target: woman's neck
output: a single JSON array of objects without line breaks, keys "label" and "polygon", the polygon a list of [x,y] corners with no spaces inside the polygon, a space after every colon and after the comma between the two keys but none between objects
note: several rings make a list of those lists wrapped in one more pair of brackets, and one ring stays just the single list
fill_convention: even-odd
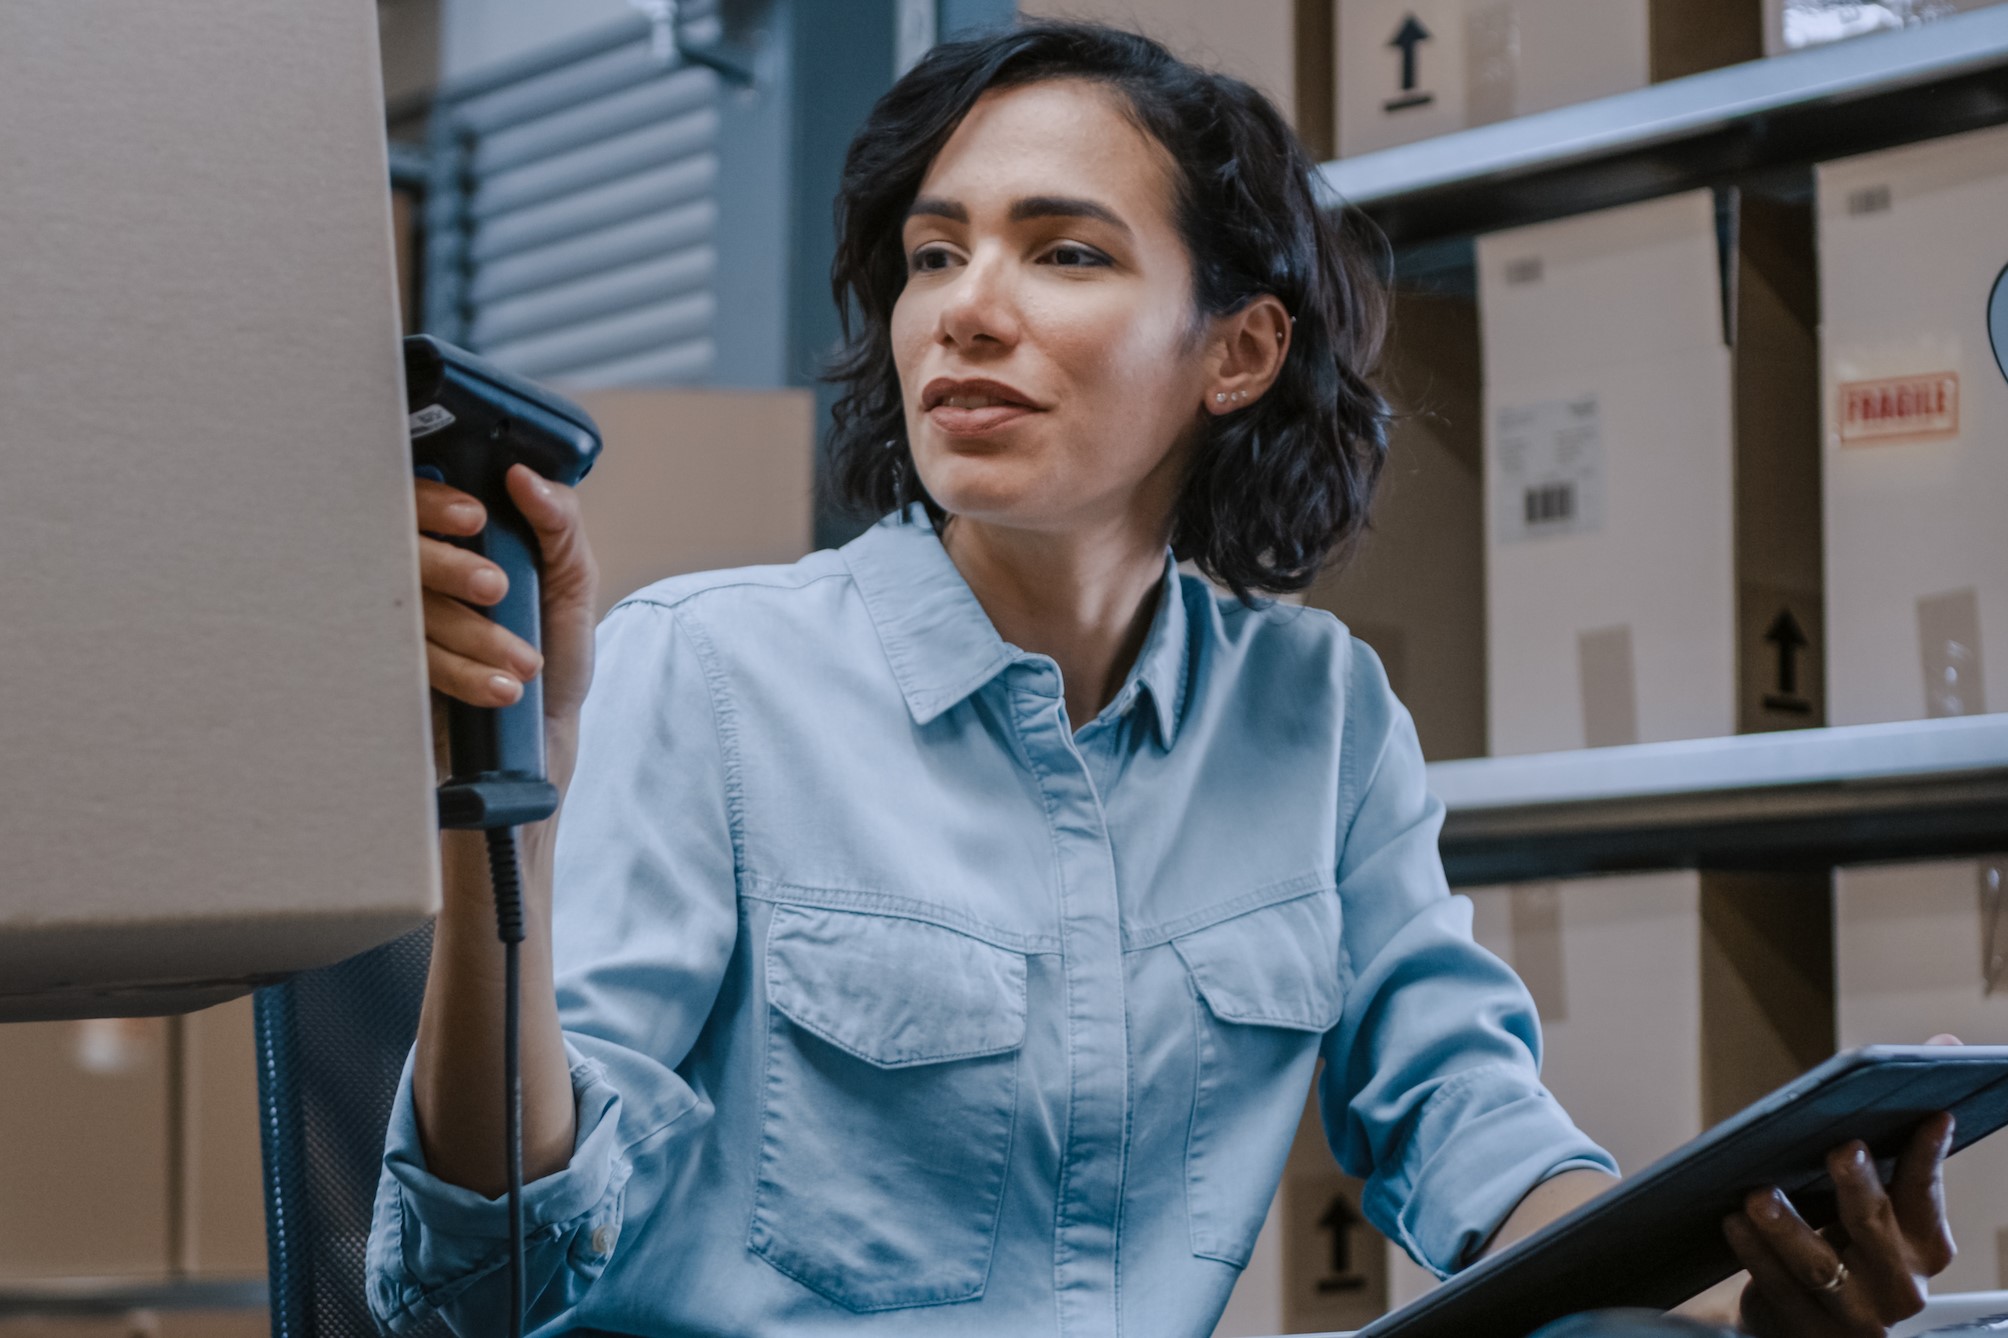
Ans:
[{"label": "woman's neck", "polygon": [[1002,638],[1024,650],[1049,656],[1059,665],[1069,722],[1076,731],[1093,719],[1121,688],[1148,635],[1164,570],[1165,537],[1128,522],[1064,533],[1015,529],[956,516],[945,527],[941,542]]}]

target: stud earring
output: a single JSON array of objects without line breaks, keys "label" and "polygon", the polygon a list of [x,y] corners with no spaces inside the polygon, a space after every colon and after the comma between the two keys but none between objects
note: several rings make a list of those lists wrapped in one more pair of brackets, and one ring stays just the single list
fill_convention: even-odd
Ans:
[{"label": "stud earring", "polygon": [[1215,397],[1216,403],[1225,403],[1227,397],[1224,392],[1216,392]]}]

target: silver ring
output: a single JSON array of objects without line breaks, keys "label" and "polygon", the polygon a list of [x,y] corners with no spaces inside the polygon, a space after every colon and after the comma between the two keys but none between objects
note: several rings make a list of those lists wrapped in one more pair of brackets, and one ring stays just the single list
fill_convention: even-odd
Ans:
[{"label": "silver ring", "polygon": [[1836,1273],[1827,1281],[1815,1286],[1814,1290],[1824,1293],[1834,1293],[1839,1291],[1846,1283],[1850,1275],[1845,1263],[1837,1261]]}]

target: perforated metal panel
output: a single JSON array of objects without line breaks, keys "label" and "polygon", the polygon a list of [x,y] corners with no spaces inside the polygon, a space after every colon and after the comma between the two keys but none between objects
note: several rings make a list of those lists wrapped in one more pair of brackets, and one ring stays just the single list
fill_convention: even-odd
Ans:
[{"label": "perforated metal panel", "polygon": [[433,113],[431,187],[428,192],[425,327],[521,374],[582,387],[692,383],[708,378],[717,356],[714,338],[720,73],[677,53],[717,40],[716,0],[688,0],[678,8],[678,47],[661,42],[646,21],[624,26],[534,67],[445,92]]},{"label": "perforated metal panel", "polygon": [[[414,1040],[433,938],[429,925],[381,947],[258,992],[255,1003],[273,1338],[380,1338],[364,1293],[365,1252],[388,1119],[405,1058]],[[449,1338],[450,1329],[437,1320],[407,1331],[408,1338]]]}]

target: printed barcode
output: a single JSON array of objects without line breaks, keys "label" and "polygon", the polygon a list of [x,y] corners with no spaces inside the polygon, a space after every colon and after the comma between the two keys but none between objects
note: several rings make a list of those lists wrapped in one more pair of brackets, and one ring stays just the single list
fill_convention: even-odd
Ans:
[{"label": "printed barcode", "polygon": [[1525,523],[1529,525],[1553,524],[1571,519],[1575,512],[1575,497],[1573,484],[1559,483],[1527,489],[1524,494]]}]

